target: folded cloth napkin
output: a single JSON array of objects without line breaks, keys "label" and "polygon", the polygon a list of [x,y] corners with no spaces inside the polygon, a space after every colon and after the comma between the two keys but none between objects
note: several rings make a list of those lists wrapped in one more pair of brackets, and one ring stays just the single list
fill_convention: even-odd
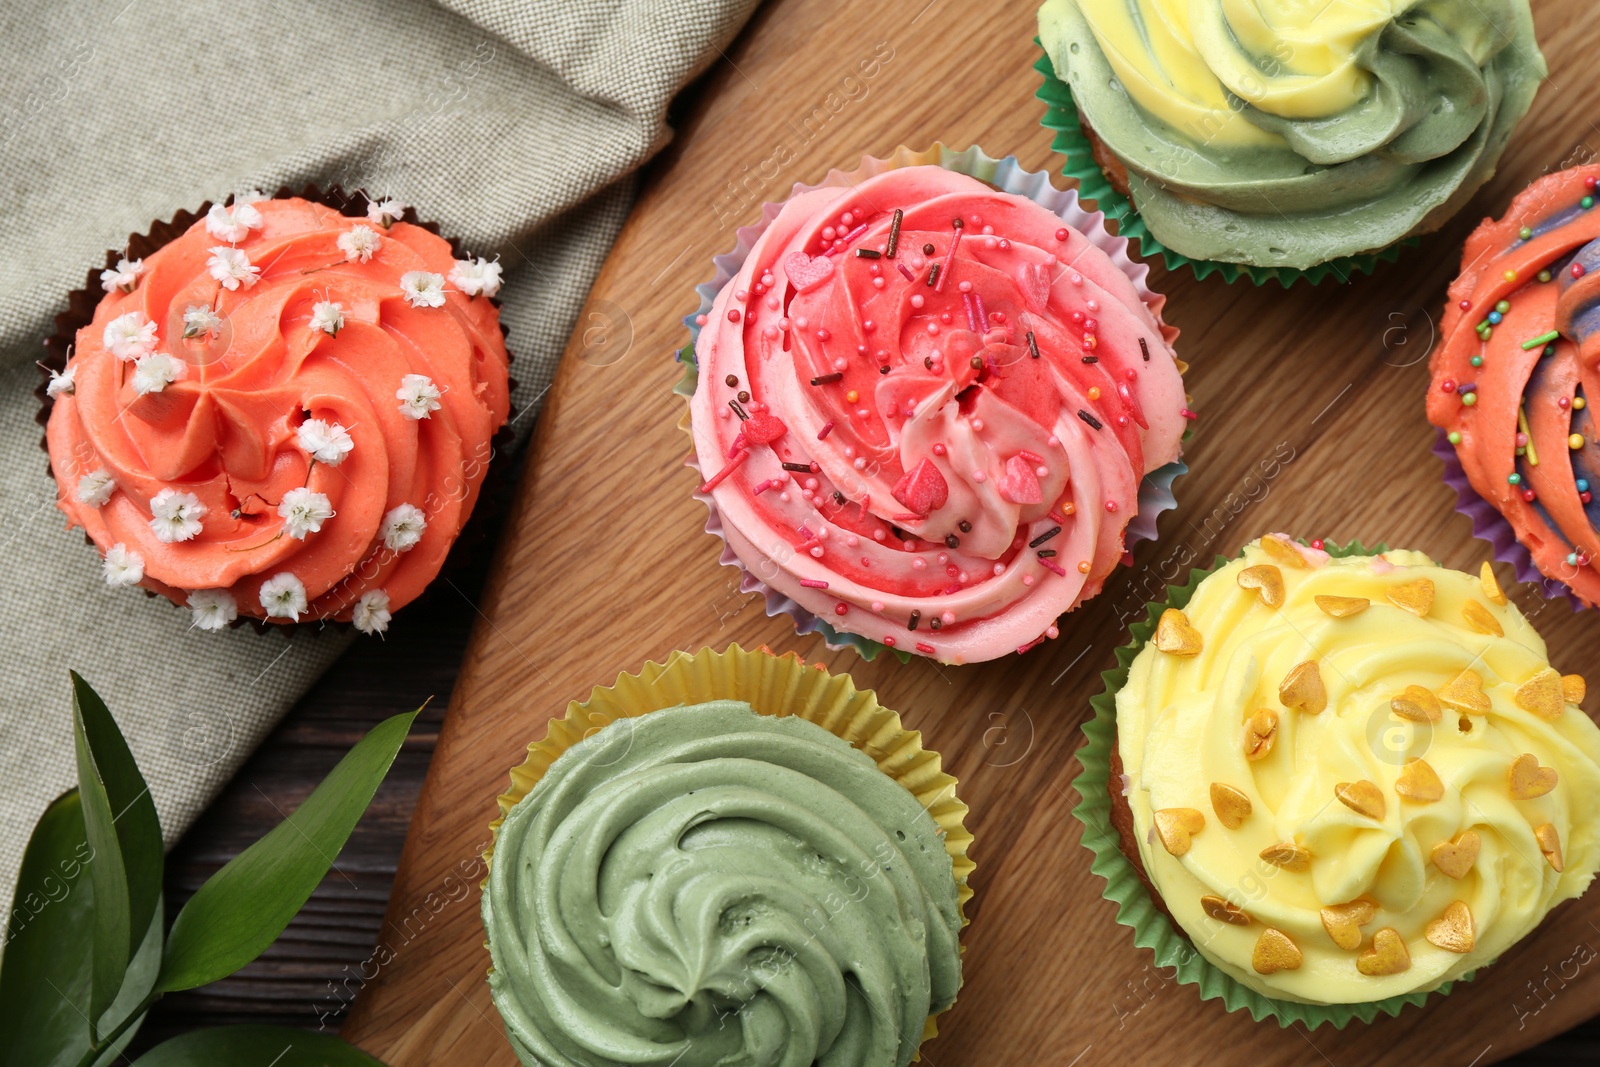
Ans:
[{"label": "folded cloth napkin", "polygon": [[0,902],[10,901],[27,835],[48,802],[75,783],[67,670],[76,668],[108,699],[148,780],[169,842],[182,832],[271,727],[351,640],[346,634],[192,631],[188,612],[129,590],[107,590],[96,553],[64,525],[35,420],[40,343],[90,267],[156,219],[244,190],[333,183],[406,200],[474,254],[499,257],[506,271],[502,297],[514,360],[513,427],[525,437],[585,295],[632,202],[634,171],[667,141],[666,106],[673,94],[714,59],[747,17],[756,0],[278,0],[253,5],[202,0],[24,0],[0,17],[0,293],[0,545]]}]

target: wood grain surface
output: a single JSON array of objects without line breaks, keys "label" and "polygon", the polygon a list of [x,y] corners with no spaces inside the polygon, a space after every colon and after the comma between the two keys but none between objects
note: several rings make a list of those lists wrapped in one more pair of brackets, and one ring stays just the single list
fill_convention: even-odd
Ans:
[{"label": "wood grain surface", "polygon": [[[1493,182],[1455,222],[1368,279],[1285,291],[1153,271],[1152,286],[1167,293],[1199,421],[1177,510],[1097,599],[1065,620],[1060,638],[1020,658],[960,668],[831,653],[740,593],[693,497],[671,354],[686,339],[680,317],[696,305],[691,289],[766,198],[900,144],[972,144],[1040,168],[1052,160],[1035,93],[1033,3],[973,4],[777,0],[761,7],[658,164],[594,291],[549,397],[404,852],[378,954],[344,1034],[397,1067],[447,1062],[514,1064],[488,994],[476,893],[457,901],[453,886],[473,870],[508,769],[569,700],[673,649],[739,643],[800,651],[873,687],[941,752],[971,807],[977,868],[961,998],[922,1057],[929,1064],[1192,1062],[1201,1048],[1260,1065],[1326,1061],[1344,1067],[1388,1059],[1484,1065],[1531,1045],[1600,1011],[1600,892],[1565,907],[1479,979],[1421,1010],[1340,1032],[1257,1024],[1172,982],[1113,920],[1070,814],[1080,722],[1132,614],[1189,561],[1206,561],[1269,529],[1422,548],[1448,564],[1471,569],[1486,555],[1440,480],[1421,406],[1426,354],[1464,234],[1534,176],[1599,146],[1600,77],[1591,66],[1600,28],[1585,0],[1548,0],[1535,11],[1552,74]],[[1558,667],[1591,673],[1600,618],[1514,591],[1548,639]]]}]

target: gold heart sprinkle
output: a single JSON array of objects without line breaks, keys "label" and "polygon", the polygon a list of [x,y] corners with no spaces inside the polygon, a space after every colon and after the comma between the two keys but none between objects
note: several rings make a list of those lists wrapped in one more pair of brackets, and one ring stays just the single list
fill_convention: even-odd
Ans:
[{"label": "gold heart sprinkle", "polygon": [[1261,859],[1282,869],[1295,873],[1302,873],[1309,869],[1312,856],[1309,849],[1294,842],[1281,842],[1267,847],[1258,854]]},{"label": "gold heart sprinkle", "polygon": [[1167,608],[1160,617],[1154,637],[1154,643],[1158,650],[1174,655],[1193,656],[1201,652],[1203,644],[1201,635],[1190,623],[1186,616],[1180,609]]},{"label": "gold heart sprinkle", "polygon": [[1490,611],[1475,600],[1467,599],[1463,605],[1462,614],[1469,627],[1478,632],[1495,636],[1504,636],[1503,627]]},{"label": "gold heart sprinkle", "polygon": [[1516,689],[1513,699],[1517,707],[1548,720],[1554,720],[1563,714],[1567,700],[1564,690],[1564,681],[1553,668],[1546,667],[1536,673]]},{"label": "gold heart sprinkle", "polygon": [[1471,714],[1487,714],[1491,709],[1491,702],[1483,690],[1481,677],[1473,670],[1467,668],[1438,691],[1438,698],[1443,704],[1460,712]]},{"label": "gold heart sprinkle", "polygon": [[1252,955],[1252,967],[1258,974],[1269,975],[1285,970],[1297,970],[1302,966],[1303,956],[1296,944],[1283,932],[1271,927],[1265,929],[1256,942]]},{"label": "gold heart sprinkle", "polygon": [[1508,786],[1511,798],[1521,800],[1534,799],[1550,793],[1558,784],[1558,774],[1554,767],[1540,767],[1537,757],[1529,752],[1518,756],[1511,764],[1508,774]]},{"label": "gold heart sprinkle", "polygon": [[1314,600],[1316,606],[1326,614],[1335,618],[1346,618],[1360,613],[1370,607],[1370,601],[1365,598],[1328,595],[1315,595]]},{"label": "gold heart sprinkle", "polygon": [[1222,783],[1211,783],[1210,788],[1210,797],[1213,808],[1220,822],[1228,829],[1239,829],[1250,815],[1253,809],[1252,803],[1247,794],[1235,787]]},{"label": "gold heart sprinkle", "polygon": [[1376,821],[1382,821],[1386,812],[1386,802],[1383,793],[1375,783],[1367,780],[1359,780],[1352,783],[1337,783],[1334,789],[1335,795],[1339,801],[1351,809]]},{"label": "gold heart sprinkle", "polygon": [[1306,660],[1291,668],[1280,684],[1279,690],[1280,700],[1286,707],[1310,714],[1318,714],[1327,708],[1327,693],[1316,661]]},{"label": "gold heart sprinkle", "polygon": [[1376,903],[1363,897],[1348,903],[1323,907],[1320,911],[1321,921],[1327,933],[1338,947],[1347,951],[1353,951],[1359,948],[1363,939],[1360,928],[1374,919],[1377,912]]},{"label": "gold heart sprinkle", "polygon": [[1503,606],[1508,603],[1507,598],[1496,578],[1490,562],[1485,561],[1481,564],[1480,573],[1480,583],[1485,596],[1494,604]]},{"label": "gold heart sprinkle", "polygon": [[1418,685],[1408,685],[1401,695],[1391,700],[1391,710],[1402,719],[1415,722],[1436,722],[1440,720],[1442,712],[1439,700],[1430,690]]},{"label": "gold heart sprinkle", "polygon": [[1167,851],[1175,857],[1180,857],[1188,852],[1191,846],[1191,835],[1202,830],[1205,824],[1203,813],[1193,808],[1169,808],[1154,811],[1154,822],[1158,837]]},{"label": "gold heart sprinkle", "polygon": [[1420,617],[1426,617],[1430,611],[1434,600],[1435,592],[1434,583],[1429,579],[1423,578],[1396,586],[1388,590],[1386,596],[1391,604]]},{"label": "gold heart sprinkle", "polygon": [[1248,567],[1240,571],[1237,576],[1237,583],[1242,589],[1255,590],[1261,603],[1269,607],[1279,607],[1285,600],[1285,587],[1281,570],[1275,566],[1267,564]]},{"label": "gold heart sprinkle", "polygon": [[1465,902],[1458,900],[1452,902],[1439,917],[1428,924],[1425,930],[1425,940],[1437,947],[1453,953],[1463,954],[1472,951],[1475,945],[1475,928],[1470,909]]},{"label": "gold heart sprinkle", "polygon": [[1407,762],[1395,783],[1395,792],[1403,798],[1419,802],[1434,802],[1443,798],[1444,786],[1434,769],[1424,759],[1416,758]]},{"label": "gold heart sprinkle", "polygon": [[1558,873],[1563,871],[1564,865],[1558,832],[1553,824],[1547,823],[1541,825],[1534,830],[1534,835],[1544,856],[1552,868]]},{"label": "gold heart sprinkle", "polygon": [[1241,926],[1248,926],[1251,920],[1248,914],[1222,897],[1204,894],[1201,898],[1201,907],[1209,917],[1224,923]]},{"label": "gold heart sprinkle", "polygon": [[1585,680],[1581,675],[1575,674],[1562,675],[1561,681],[1563,693],[1566,702],[1575,705],[1581,705],[1586,695],[1586,685]]},{"label": "gold heart sprinkle", "polygon": [[1272,535],[1267,535],[1260,538],[1260,546],[1264,551],[1281,565],[1296,569],[1306,569],[1308,565],[1301,553],[1289,542]]},{"label": "gold heart sprinkle", "polygon": [[1357,959],[1357,967],[1361,974],[1372,976],[1384,976],[1402,973],[1410,967],[1411,960],[1404,941],[1394,928],[1381,928],[1373,937],[1372,947]]},{"label": "gold heart sprinkle", "polygon": [[1244,750],[1248,760],[1255,761],[1266,757],[1271,751],[1274,743],[1279,721],[1277,713],[1269,709],[1260,709],[1255,711],[1247,722],[1244,746]]},{"label": "gold heart sprinkle", "polygon": [[1481,839],[1476,831],[1466,830],[1452,840],[1441,840],[1432,848],[1431,857],[1434,866],[1450,878],[1459,880],[1468,874],[1477,860],[1481,846]]}]

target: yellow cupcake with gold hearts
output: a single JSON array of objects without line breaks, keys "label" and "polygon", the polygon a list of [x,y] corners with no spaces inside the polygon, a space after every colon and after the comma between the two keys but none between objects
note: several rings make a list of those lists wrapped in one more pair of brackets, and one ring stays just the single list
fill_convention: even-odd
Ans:
[{"label": "yellow cupcake with gold hearts", "polygon": [[1473,575],[1442,567],[1420,552],[1309,547],[1270,534],[1170,594],[1135,631],[1088,728],[1079,813],[1111,896],[1159,959],[1230,1007],[1314,1025],[1396,1012],[1493,961],[1536,928],[1553,907],[1584,892],[1600,867],[1600,826],[1587,799],[1600,792],[1600,730],[1582,709],[1584,680],[1551,667],[1543,640],[1499,586],[1489,565]]}]

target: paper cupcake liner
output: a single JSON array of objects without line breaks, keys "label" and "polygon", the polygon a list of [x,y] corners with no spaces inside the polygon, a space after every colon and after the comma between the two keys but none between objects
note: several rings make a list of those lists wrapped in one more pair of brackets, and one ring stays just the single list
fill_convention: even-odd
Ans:
[{"label": "paper cupcake liner", "polygon": [[[124,249],[107,250],[104,267],[89,267],[83,287],[68,292],[66,309],[53,318],[53,333],[42,341],[45,356],[37,362],[42,380],[33,392],[40,405],[34,421],[46,428],[55,402],[46,392],[52,372],[64,371],[79,330],[91,324],[104,292],[99,282],[101,269],[114,269],[121,258],[143,259],[185,234],[195,222],[204,219],[212,204],[208,199],[192,212],[181,208],[168,220],[154,220],[147,232],[130,234]],[[516,486],[507,457],[516,437],[507,423],[490,440],[491,457],[474,507],[429,589],[400,611],[431,598],[439,577],[461,573],[492,540]],[[271,199],[299,198],[329,207],[348,217],[364,217],[370,199],[364,189],[347,192],[336,184],[325,189],[309,183],[298,191],[286,185],[272,194]],[[229,628],[248,626],[261,633],[354,629],[349,622],[309,619],[293,623],[239,615]],[[439,223],[419,221],[414,207],[407,207],[401,219],[441,237]],[[46,456],[46,474],[55,479],[49,456],[47,435],[41,435],[40,446]],[[454,258],[466,258],[458,238],[447,238]],[[158,597],[183,610],[188,608],[146,588],[147,597]],[[501,337],[508,337],[508,327],[500,320]],[[498,311],[502,304],[497,297],[489,299]],[[515,358],[508,346],[508,364]],[[508,389],[515,390],[516,382],[511,378]]]},{"label": "paper cupcake liner", "polygon": [[1481,496],[1471,485],[1454,446],[1449,443],[1446,431],[1440,430],[1431,451],[1444,464],[1443,480],[1457,495],[1457,511],[1470,519],[1474,536],[1490,545],[1496,560],[1511,566],[1518,582],[1539,585],[1546,599],[1565,597],[1575,612],[1588,607],[1563,581],[1545,575],[1539,570],[1527,548],[1519,541],[1513,528],[1496,507]]},{"label": "paper cupcake liner", "polygon": [[[1086,740],[1077,755],[1083,769],[1072,783],[1080,798],[1072,813],[1084,826],[1082,844],[1093,853],[1092,872],[1107,881],[1101,896],[1117,906],[1116,922],[1133,930],[1135,946],[1153,950],[1156,967],[1172,968],[1177,983],[1197,986],[1202,1000],[1221,999],[1227,1011],[1247,1010],[1257,1022],[1271,1016],[1284,1028],[1299,1023],[1312,1029],[1325,1024],[1341,1030],[1355,1019],[1367,1024],[1380,1015],[1395,1016],[1407,1005],[1422,1005],[1431,994],[1447,995],[1456,981],[1471,981],[1472,973],[1428,990],[1357,1004],[1319,1005],[1268,997],[1241,983],[1204,957],[1188,937],[1158,906],[1139,871],[1123,852],[1121,833],[1112,825],[1109,789],[1110,759],[1117,737],[1115,696],[1127,680],[1132,661],[1155,630],[1160,614],[1168,608],[1185,608],[1202,580],[1232,559],[1219,555],[1209,567],[1192,569],[1186,583],[1167,587],[1165,600],[1149,602],[1145,618],[1130,626],[1131,641],[1116,650],[1116,667],[1101,674],[1106,690],[1091,700],[1094,715],[1083,727]],[[1387,548],[1382,543],[1369,550],[1358,541],[1339,545],[1328,542],[1323,549],[1333,557],[1380,554]]]},{"label": "paper cupcake liner", "polygon": [[[958,905],[963,929],[967,925],[966,906],[973,894],[968,881],[975,866],[967,854],[973,838],[963,824],[969,809],[956,795],[957,780],[943,771],[940,754],[924,749],[920,732],[906,729],[897,713],[880,705],[873,690],[857,690],[850,676],[830,674],[819,665],[808,665],[793,652],[778,656],[765,649],[747,651],[734,643],[721,653],[706,647],[695,653],[674,651],[663,664],[649,662],[636,674],[622,674],[611,687],[594,687],[587,700],[570,702],[564,717],[550,720],[545,738],[529,745],[525,762],[510,771],[510,788],[497,798],[500,816],[490,824],[491,843],[483,858],[491,864],[499,829],[512,808],[529,794],[554,761],[574,744],[620,719],[644,715],[663,708],[722,699],[743,701],[759,714],[776,717],[794,715],[822,727],[872,758],[882,771],[914,795],[939,826],[958,886]],[[935,1016],[928,1016],[923,1041],[936,1036]]]},{"label": "paper cupcake liner", "polygon": [[[997,160],[975,146],[957,152],[937,142],[923,151],[900,146],[886,160],[866,155],[854,171],[830,170],[818,184],[795,183],[790,197],[822,187],[852,185],[886,171],[911,166],[934,165],[978,179],[1006,193],[1025,197],[1053,212],[1099,247],[1134,285],[1141,299],[1159,319],[1166,300],[1147,286],[1149,267],[1128,257],[1128,241],[1107,231],[1103,212],[1082,209],[1077,191],[1054,188],[1046,172],[1025,170],[1013,155]],[[819,632],[830,649],[853,648],[869,662],[887,648],[871,638],[838,630],[749,571],[726,543],[721,516],[710,494],[695,493],[710,511],[705,530],[723,542],[720,562],[741,571],[740,592],[763,594],[767,616],[790,615],[800,635]],[[709,313],[715,296],[737,273],[757,241],[784,206],[782,201],[763,203],[759,222],[738,228],[734,250],[712,257],[716,272],[711,280],[696,286],[700,306],[683,319],[692,340],[675,354],[686,370],[673,391],[688,400],[698,387],[698,369],[694,350],[701,328],[696,318]],[[1146,475],[1140,484],[1138,513],[1127,524],[1124,545],[1128,551],[1140,541],[1156,539],[1158,515],[1177,506],[1171,484],[1189,469],[1181,458]],[[686,463],[702,482],[704,477],[692,446]],[[688,403],[678,426],[693,439]],[[1162,321],[1163,334],[1170,344],[1179,331]],[[896,648],[892,652],[903,662],[908,662],[913,653]]]},{"label": "paper cupcake liner", "polygon": [[1041,124],[1053,131],[1052,149],[1063,157],[1062,174],[1077,181],[1080,194],[1118,222],[1118,234],[1136,241],[1143,257],[1162,256],[1168,271],[1189,267],[1200,281],[1216,272],[1229,284],[1244,276],[1258,286],[1274,279],[1287,289],[1299,279],[1317,285],[1331,276],[1342,282],[1356,274],[1370,274],[1379,262],[1391,262],[1397,259],[1401,248],[1418,244],[1416,237],[1408,237],[1377,252],[1337,258],[1304,270],[1285,267],[1270,267],[1192,259],[1168,248],[1151,233],[1129,198],[1111,185],[1093,157],[1093,149],[1083,129],[1070,87],[1056,75],[1052,61],[1046,52],[1033,66],[1043,76],[1043,84],[1035,94],[1047,107]]}]

